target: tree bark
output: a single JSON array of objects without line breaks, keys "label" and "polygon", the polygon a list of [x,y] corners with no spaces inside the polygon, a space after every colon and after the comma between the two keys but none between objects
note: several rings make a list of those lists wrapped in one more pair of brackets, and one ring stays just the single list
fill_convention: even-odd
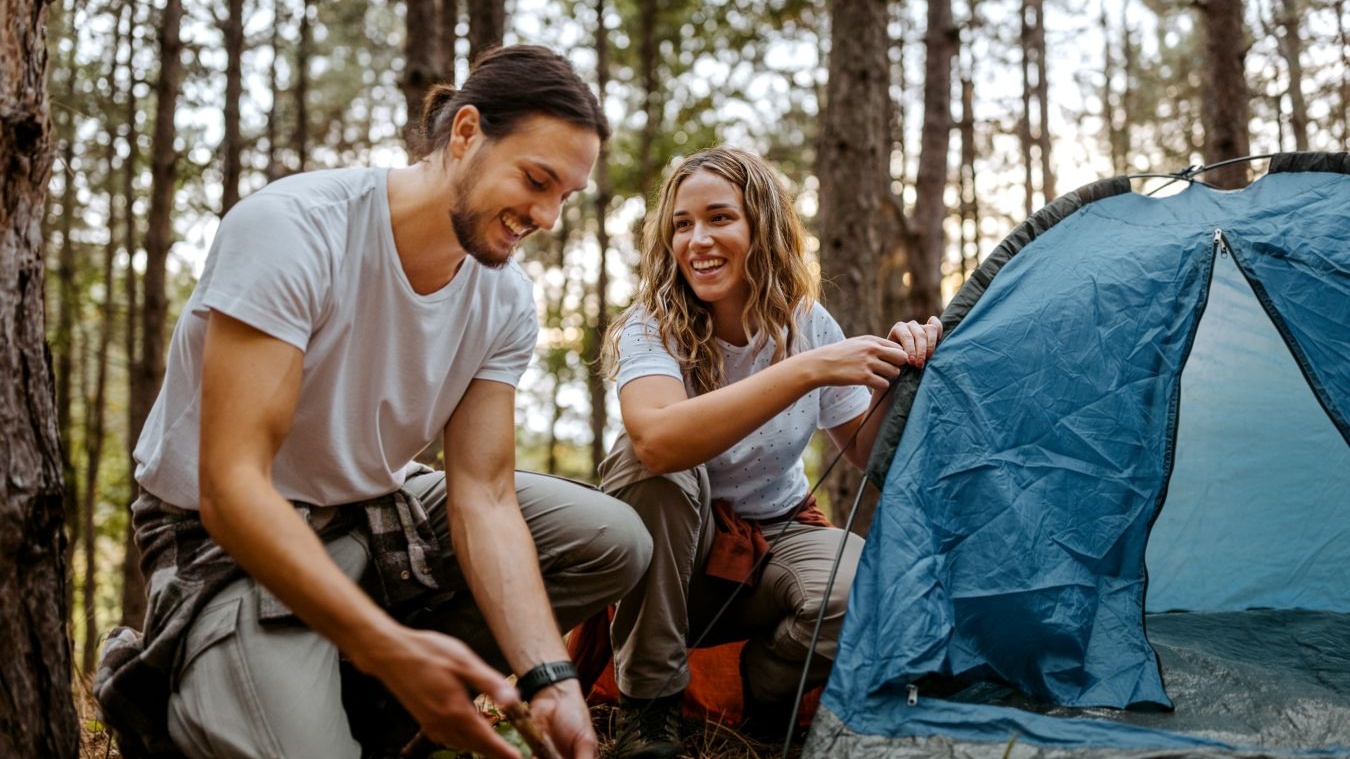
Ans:
[{"label": "tree bark", "polygon": [[[1245,77],[1245,57],[1248,46],[1244,21],[1242,0],[1204,0],[1196,4],[1200,14],[1205,49],[1204,84],[1202,99],[1202,122],[1204,133],[1203,159],[1210,164],[1250,154],[1248,118],[1248,89]],[[1245,186],[1249,181],[1249,165],[1245,162],[1239,162],[1204,173],[1201,178],[1219,188],[1234,189]]]},{"label": "tree bark", "polygon": [[440,64],[439,68],[442,73],[443,81],[453,86],[456,82],[456,50],[458,38],[457,28],[460,14],[460,6],[458,0],[440,0],[437,10],[437,27],[440,31],[440,36],[438,48]]},{"label": "tree bark", "polygon": [[502,44],[505,30],[506,14],[504,0],[468,0],[469,22],[469,52],[470,68],[474,65],[481,54],[485,51]]},{"label": "tree bark", "polygon": [[654,159],[656,137],[661,125],[661,89],[658,81],[659,49],[657,30],[662,5],[655,0],[639,0],[641,7],[640,16],[641,26],[638,32],[638,58],[639,76],[642,83],[642,105],[644,120],[638,139],[638,190],[646,205],[652,198],[659,175]]},{"label": "tree bark", "polygon": [[406,0],[405,69],[400,85],[405,97],[407,116],[404,128],[404,140],[409,156],[410,163],[420,160],[423,154],[419,132],[423,102],[432,85],[442,78],[437,66],[439,59],[437,43],[436,0]]},{"label": "tree bark", "polygon": [[1309,149],[1308,133],[1309,123],[1306,103],[1303,93],[1302,43],[1300,23],[1302,0],[1281,0],[1277,3],[1276,18],[1280,50],[1288,69],[1288,94],[1290,106],[1290,125],[1294,138],[1296,151],[1305,151]]},{"label": "tree bark", "polygon": [[[166,262],[173,241],[172,220],[177,181],[176,129],[174,119],[182,78],[180,26],[182,15],[181,0],[167,0],[160,19],[160,69],[156,90],[156,108],[152,140],[150,204],[145,239],[146,261],[143,279],[140,327],[141,339],[132,386],[133,418],[130,439],[137,439],[162,382],[165,363],[167,311]],[[139,553],[129,541],[123,591],[123,624],[139,628],[145,613],[144,579],[139,571]]]},{"label": "tree bark", "polygon": [[[595,170],[596,193],[594,203],[599,260],[594,302],[594,316],[586,343],[585,365],[591,410],[591,471],[596,471],[606,452],[604,437],[607,425],[606,389],[604,379],[604,368],[600,363],[600,350],[604,336],[608,332],[610,320],[608,301],[608,276],[607,267],[610,241],[606,225],[612,194],[609,172],[608,143],[601,143]],[[595,0],[596,19],[596,35],[595,39],[597,79],[597,93],[603,110],[609,78],[609,41],[605,18],[607,6],[606,0]]]},{"label": "tree bark", "polygon": [[0,651],[0,757],[73,759],[78,753],[79,729],[71,693],[71,662],[66,626],[68,620],[62,470],[52,378],[44,335],[42,214],[51,170],[51,136],[46,84],[46,3],[29,0],[0,0],[0,125],[0,336],[0,440],[5,450],[0,456]]},{"label": "tree bark", "polygon": [[314,0],[304,0],[299,21],[299,41],[296,53],[294,96],[296,111],[296,123],[292,138],[292,142],[297,158],[297,170],[302,172],[308,169],[308,154],[309,128],[307,108],[312,31],[311,16]]},{"label": "tree bark", "polygon": [[1040,178],[1041,204],[1047,203],[1055,196],[1054,179],[1050,153],[1050,139],[1048,131],[1048,84],[1046,74],[1046,52],[1043,0],[1023,0],[1021,10],[1021,60],[1023,117],[1019,131],[1022,143],[1025,185],[1024,192],[1024,211],[1029,217],[1036,208],[1036,174],[1039,169]]},{"label": "tree bark", "polygon": [[269,88],[271,99],[266,118],[265,133],[267,147],[265,177],[268,183],[285,175],[285,169],[281,157],[279,138],[280,103],[281,93],[277,63],[285,57],[280,33],[285,15],[285,0],[273,0],[273,19],[269,45],[273,62],[269,69]]},{"label": "tree bark", "polygon": [[[817,172],[820,181],[819,238],[824,300],[846,335],[875,334],[881,330],[881,287],[877,273],[884,253],[894,248],[897,210],[890,188],[889,73],[886,4],[869,0],[832,0],[828,83],[818,139]],[[851,471],[825,485],[836,523],[846,520],[860,477]],[[860,514],[853,527],[861,533],[869,527],[867,514]]]},{"label": "tree bark", "polygon": [[928,0],[924,92],[924,114],[918,172],[915,189],[916,196],[909,255],[911,284],[906,311],[897,316],[922,320],[942,311],[941,279],[945,245],[944,223],[947,213],[945,198],[949,167],[948,156],[953,121],[951,111],[952,66],[959,42],[958,30],[953,22],[950,0]]},{"label": "tree bark", "polygon": [[222,29],[227,57],[225,98],[223,110],[224,132],[222,149],[223,171],[222,201],[220,215],[224,216],[239,199],[242,170],[242,142],[240,122],[240,102],[242,95],[242,58],[244,50],[243,9],[243,0],[227,0],[227,13]]}]

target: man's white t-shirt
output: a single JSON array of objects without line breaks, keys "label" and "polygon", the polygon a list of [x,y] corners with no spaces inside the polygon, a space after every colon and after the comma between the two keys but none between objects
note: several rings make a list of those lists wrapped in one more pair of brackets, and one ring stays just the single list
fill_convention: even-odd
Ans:
[{"label": "man's white t-shirt", "polygon": [[198,465],[202,352],[208,313],[216,310],[304,351],[302,384],[292,427],[273,464],[273,483],[287,499],[328,506],[389,494],[403,485],[406,465],[441,433],[473,378],[517,385],[534,351],[538,327],[531,284],[515,262],[490,270],[469,256],[446,286],[428,295],[417,295],[406,278],[394,243],[387,196],[387,169],[358,168],[306,173],[279,180],[238,203],[221,222],[201,277],[172,336],[164,384],[136,446],[136,479],[146,490],[167,502],[186,509],[199,508]]},{"label": "man's white t-shirt", "polygon": [[[870,402],[870,393],[862,386],[826,387],[814,389],[722,454],[707,462],[713,499],[726,499],[741,517],[764,520],[785,514],[799,503],[809,490],[802,455],[816,429],[830,429],[862,415]],[[617,382],[619,389],[632,380],[646,376],[669,376],[683,381],[690,398],[697,392],[683,375],[678,360],[660,340],[657,323],[645,309],[638,307],[630,314],[620,334]],[[754,339],[745,347],[717,341],[723,357],[727,385],[770,367],[774,346],[757,347]],[[798,317],[799,353],[845,339],[841,329],[825,308],[817,303]]]}]

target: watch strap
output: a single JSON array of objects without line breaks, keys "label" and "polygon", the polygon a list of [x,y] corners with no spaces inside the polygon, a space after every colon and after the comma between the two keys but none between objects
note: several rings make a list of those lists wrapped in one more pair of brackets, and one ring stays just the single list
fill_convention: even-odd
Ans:
[{"label": "watch strap", "polygon": [[577,679],[579,674],[573,662],[569,660],[561,660],[541,663],[519,677],[516,684],[522,700],[528,702],[542,689],[559,682],[571,679]]}]

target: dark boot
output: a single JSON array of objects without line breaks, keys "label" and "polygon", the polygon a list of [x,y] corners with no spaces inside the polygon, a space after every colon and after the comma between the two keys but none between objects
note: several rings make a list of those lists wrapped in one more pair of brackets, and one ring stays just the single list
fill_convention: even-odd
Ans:
[{"label": "dark boot", "polygon": [[[754,696],[749,684],[749,674],[744,655],[740,661],[740,670],[743,700],[743,721],[736,727],[739,733],[760,743],[782,744],[788,735],[789,723],[793,720],[795,703],[792,699],[781,701],[762,701]],[[802,737],[805,731],[794,723],[792,730],[792,740],[796,741]]]},{"label": "dark boot", "polygon": [[683,753],[680,731],[684,695],[683,691],[668,696],[652,699],[636,699],[621,694],[619,703],[617,740],[610,755],[611,759],[675,759]]}]

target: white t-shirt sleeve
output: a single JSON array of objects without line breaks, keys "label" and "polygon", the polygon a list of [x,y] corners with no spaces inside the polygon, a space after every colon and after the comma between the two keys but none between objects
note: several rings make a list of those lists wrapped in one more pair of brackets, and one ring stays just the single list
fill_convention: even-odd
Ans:
[{"label": "white t-shirt sleeve", "polygon": [[222,220],[208,258],[208,266],[197,289],[201,296],[195,311],[200,316],[213,309],[305,351],[326,307],[326,294],[331,292],[331,264],[324,241],[316,229],[307,229],[284,200],[262,196],[243,200]]},{"label": "white t-shirt sleeve", "polygon": [[497,381],[517,387],[536,349],[539,326],[532,294],[527,288],[522,299],[516,301],[520,304],[505,333],[498,339],[494,350],[475,374],[473,378]]},{"label": "white t-shirt sleeve", "polygon": [[[830,429],[853,419],[865,412],[870,402],[871,394],[865,386],[828,386],[820,388],[819,399],[818,425],[820,429]],[[846,339],[841,328],[832,316],[819,304],[814,304],[809,326],[814,347],[836,343]]]},{"label": "white t-shirt sleeve", "polygon": [[632,380],[647,376],[668,376],[684,382],[679,362],[661,342],[656,322],[644,309],[635,309],[628,315],[620,333],[618,348],[618,368],[616,384],[619,389]]}]

